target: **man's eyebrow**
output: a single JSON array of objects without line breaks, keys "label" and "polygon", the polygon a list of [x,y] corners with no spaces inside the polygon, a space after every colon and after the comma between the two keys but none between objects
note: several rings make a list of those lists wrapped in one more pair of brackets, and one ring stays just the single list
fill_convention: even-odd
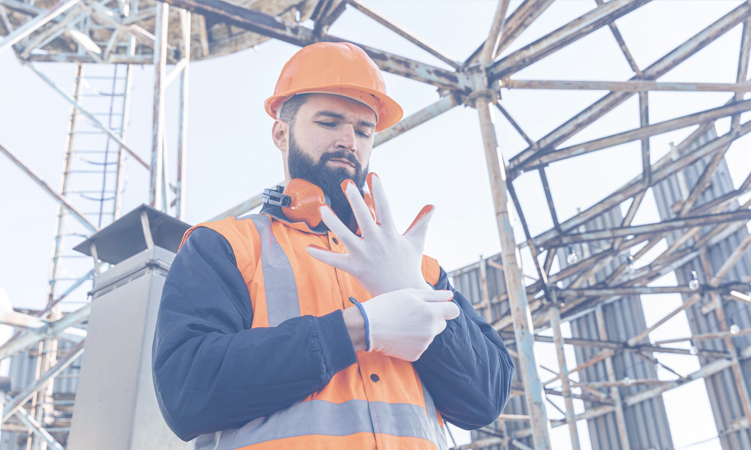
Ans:
[{"label": "man's eyebrow", "polygon": [[344,120],[344,116],[340,114],[331,111],[323,110],[324,111],[319,111],[314,115],[317,116],[322,116],[329,117],[341,120]]},{"label": "man's eyebrow", "polygon": [[[344,116],[338,113],[331,111],[326,110],[322,110],[315,113],[314,117],[324,116],[325,117],[329,117],[340,120],[345,120]],[[359,120],[358,125],[367,127],[371,128],[375,128],[375,124],[364,120]]]},{"label": "man's eyebrow", "polygon": [[371,128],[375,128],[375,124],[372,123],[367,121],[362,120],[358,122],[359,125]]}]

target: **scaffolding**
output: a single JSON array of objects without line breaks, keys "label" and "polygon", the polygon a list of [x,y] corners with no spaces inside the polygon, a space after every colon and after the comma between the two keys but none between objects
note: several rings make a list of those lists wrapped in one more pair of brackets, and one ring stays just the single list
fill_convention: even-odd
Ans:
[{"label": "scaffolding", "polygon": [[[53,380],[65,371],[84,350],[85,331],[79,326],[89,316],[90,304],[63,315],[57,304],[102,269],[93,247],[94,267],[68,280],[59,274],[67,223],[75,223],[79,242],[117,216],[126,158],[150,171],[149,205],[177,217],[184,217],[189,71],[190,62],[240,51],[272,38],[302,47],[319,41],[348,42],[327,32],[347,9],[357,10],[444,63],[446,69],[359,44],[382,70],[436,87],[439,99],[374,137],[376,147],[462,104],[477,109],[502,253],[450,273],[454,283],[508,344],[517,367],[510,404],[496,422],[472,433],[473,442],[460,448],[551,449],[550,427],[568,426],[573,450],[581,449],[576,422],[586,420],[594,450],[664,449],[673,447],[662,394],[698,379],[705,379],[723,450],[751,450],[751,399],[747,380],[751,379],[751,236],[745,227],[751,219],[750,202],[739,202],[751,189],[751,173],[736,190],[730,181],[724,157],[734,142],[751,131],[751,122],[741,122],[741,115],[751,110],[751,100],[743,100],[751,85],[747,75],[751,45],[751,2],[744,2],[645,68],[638,66],[615,22],[651,0],[597,0],[590,11],[518,50],[503,53],[554,1],[524,0],[511,10],[509,0],[499,0],[487,39],[463,61],[447,55],[359,0],[254,1],[196,0],[65,0],[60,2],[0,0],[0,52],[9,49],[72,105],[62,189],[54,190],[0,141],[0,150],[60,204],[47,308],[36,313],[7,312],[1,322],[19,328],[17,335],[0,349],[0,360],[39,348],[35,378],[8,397],[3,412],[4,429],[29,429],[29,448],[63,448],[66,427],[55,427]],[[642,174],[569,220],[559,221],[546,171],[548,165],[633,142],[641,144]],[[522,70],[600,29],[609,29],[634,75],[628,81],[524,80],[515,76]],[[596,90],[608,93],[537,141],[529,138],[499,98],[502,89]],[[735,83],[660,82],[661,77],[736,27],[743,27]],[[132,63],[155,65],[151,155],[145,159],[126,144],[128,68]],[[73,200],[80,192],[72,188],[72,157],[82,116],[106,141],[104,159],[92,160],[99,186],[90,198],[100,206],[93,213]],[[649,121],[650,91],[728,92],[725,105],[661,122]],[[110,96],[114,100],[118,73],[124,73],[123,101],[102,119],[83,102],[83,65],[115,65]],[[633,96],[639,97],[639,128],[573,145],[566,142]],[[537,174],[544,191],[553,228],[532,236],[514,181],[524,174]],[[171,178],[165,148],[165,88],[180,77],[177,175]],[[652,326],[646,326],[640,295],[680,293],[684,303]],[[43,62],[75,62],[78,70],[72,96],[34,67]],[[495,126],[496,109],[528,145],[512,157],[503,159]],[[650,138],[687,127],[696,129],[663,158],[651,163]],[[651,343],[648,335],[684,310],[690,319],[691,335]],[[554,343],[560,367],[545,382],[534,352],[535,342]],[[659,360],[664,353],[700,358],[701,369],[682,375]],[[656,196],[661,221],[642,225],[631,224],[648,192]],[[260,205],[260,193],[214,219],[239,215]],[[675,286],[649,286],[654,281],[674,271],[679,283]],[[529,254],[537,276],[522,275],[521,254]],[[574,346],[577,366],[569,370],[564,347]],[[517,244],[510,214],[519,218],[523,233]],[[677,380],[658,380],[657,367],[675,373]],[[719,135],[715,122],[730,117],[730,130]],[[564,419],[549,420],[547,407],[558,409]],[[560,324],[569,322],[572,338],[563,337]],[[585,412],[576,414],[573,399],[584,401]],[[669,344],[692,341],[691,350]],[[550,401],[562,396],[565,408]],[[661,242],[668,247],[655,256]]]}]

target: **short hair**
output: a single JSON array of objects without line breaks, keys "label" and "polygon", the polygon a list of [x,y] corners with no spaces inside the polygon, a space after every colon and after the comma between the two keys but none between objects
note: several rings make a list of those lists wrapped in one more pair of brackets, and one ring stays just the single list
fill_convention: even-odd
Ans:
[{"label": "short hair", "polygon": [[305,104],[311,94],[303,93],[294,95],[283,103],[281,112],[279,117],[282,121],[286,122],[291,125],[293,125],[300,108]]}]

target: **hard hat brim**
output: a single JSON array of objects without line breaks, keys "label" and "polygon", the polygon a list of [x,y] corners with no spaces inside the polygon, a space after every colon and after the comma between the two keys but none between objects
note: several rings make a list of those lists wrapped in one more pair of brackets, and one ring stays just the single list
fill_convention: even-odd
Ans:
[{"label": "hard hat brim", "polygon": [[[378,119],[376,126],[375,131],[379,132],[392,126],[401,120],[403,116],[403,111],[400,105],[388,96],[379,91],[360,86],[349,84],[333,84],[331,85],[319,86],[314,89],[309,87],[292,90],[270,97],[265,101],[264,106],[268,115],[274,119],[277,119],[277,108],[294,95],[304,93],[318,93],[343,96],[359,102],[373,109],[373,105],[369,104],[356,96],[348,94],[347,90],[356,90],[372,96],[380,103],[379,111],[374,111]],[[343,89],[341,93],[337,91]]]}]

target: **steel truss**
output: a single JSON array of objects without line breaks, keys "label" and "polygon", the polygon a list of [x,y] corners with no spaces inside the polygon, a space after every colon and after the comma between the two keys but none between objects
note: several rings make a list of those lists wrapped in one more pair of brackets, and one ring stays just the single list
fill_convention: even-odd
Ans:
[{"label": "steel truss", "polygon": [[[225,0],[166,0],[162,3],[145,0],[67,0],[56,5],[0,0],[0,51],[9,49],[71,103],[73,109],[116,142],[120,156],[127,154],[151,173],[149,203],[182,219],[185,209],[185,161],[190,61],[241,50],[270,38],[301,46],[323,41],[344,42],[327,31],[348,7],[361,12],[440,60],[447,69],[361,45],[382,70],[431,85],[438,89],[437,101],[376,136],[376,147],[463,103],[478,110],[502,253],[450,273],[455,283],[508,343],[518,367],[509,409],[492,425],[474,433],[474,443],[460,448],[551,449],[549,427],[568,426],[573,449],[580,449],[576,421],[586,420],[594,427],[609,421],[597,448],[624,450],[669,444],[669,431],[646,444],[633,442],[634,408],[650,401],[658,421],[665,415],[660,394],[693,381],[730,371],[737,416],[718,424],[723,449],[748,449],[751,402],[749,394],[751,343],[746,341],[751,323],[741,329],[727,317],[749,309],[751,268],[739,268],[739,261],[747,261],[751,238],[744,228],[751,218],[750,201],[740,206],[738,199],[751,189],[751,173],[740,188],[710,192],[730,145],[751,130],[751,122],[740,123],[741,113],[751,110],[751,101],[742,98],[751,88],[747,73],[751,43],[751,2],[745,2],[649,66],[639,69],[615,22],[650,0],[595,0],[592,11],[508,55],[503,51],[550,6],[553,0],[525,0],[510,12],[509,0],[499,0],[488,37],[465,61],[447,55],[359,0],[304,1],[295,9],[276,10],[280,17]],[[34,62],[64,62],[155,65],[152,157],[145,159],[127,145],[124,137],[87,111],[75,94],[71,97],[34,67]],[[95,257],[95,268],[59,295],[51,295],[48,308],[35,314],[6,314],[2,321],[21,331],[0,349],[0,359],[16,355],[46,340],[76,343],[63,359],[47,363],[46,371],[5,403],[3,421],[14,415],[35,435],[35,445],[61,447],[41,422],[27,413],[23,406],[81,352],[85,331],[75,326],[88,318],[89,306],[56,318],[54,306],[100,269]],[[641,145],[643,174],[563,223],[558,217],[545,169],[553,163],[637,140]],[[518,72],[605,26],[611,31],[634,74],[630,81],[594,81],[526,80],[513,78]],[[500,101],[501,89],[561,89],[609,91],[606,95],[540,139],[532,140]],[[736,83],[665,83],[657,80],[738,25],[743,27]],[[649,91],[713,91],[733,94],[725,105],[659,123],[649,123]],[[513,181],[526,171],[539,174],[554,228],[532,237]],[[563,146],[568,140],[636,94],[641,117],[639,128],[579,144]],[[165,87],[180,76],[177,182],[171,183],[165,149]],[[714,316],[718,329],[651,343],[649,334],[682,311]],[[667,206],[661,222],[635,226],[631,224],[647,192],[670,183],[680,187],[680,200]],[[649,328],[644,322],[638,295],[680,293],[685,303]],[[41,186],[90,233],[98,228],[66,198],[65,192],[52,189],[1,143],[0,150]],[[495,127],[496,108],[529,146],[503,163]],[[698,129],[654,165],[650,159],[650,137],[698,125]],[[534,342],[554,343],[560,368],[544,383],[534,353]],[[701,370],[681,375],[656,359],[664,353],[701,357]],[[613,311],[627,311],[635,321],[614,338]],[[239,215],[260,205],[259,194],[216,217]],[[511,223],[508,198],[512,201],[525,234],[518,246]],[[669,287],[649,287],[651,282],[675,270],[682,285]],[[537,277],[521,274],[520,251],[530,252]],[[568,371],[563,348],[568,345],[576,347],[578,366]],[[644,368],[640,376],[623,377],[623,364],[640,361]],[[718,137],[714,122],[730,116],[731,130]],[[679,376],[675,381],[659,381],[656,376],[657,365]],[[666,238],[669,246],[659,256],[647,261],[648,252]],[[718,260],[709,257],[730,239],[736,243]],[[564,419],[549,421],[546,403],[558,409]],[[700,343],[688,350],[668,346],[686,340]],[[560,327],[569,321],[575,336],[564,339]],[[576,415],[573,400],[585,400],[586,411]],[[563,396],[565,411],[549,401],[551,396]],[[620,216],[620,204],[629,204],[626,216]],[[699,170],[689,184],[685,174]],[[310,17],[313,29],[299,24]],[[552,338],[538,333],[550,327]]]}]

